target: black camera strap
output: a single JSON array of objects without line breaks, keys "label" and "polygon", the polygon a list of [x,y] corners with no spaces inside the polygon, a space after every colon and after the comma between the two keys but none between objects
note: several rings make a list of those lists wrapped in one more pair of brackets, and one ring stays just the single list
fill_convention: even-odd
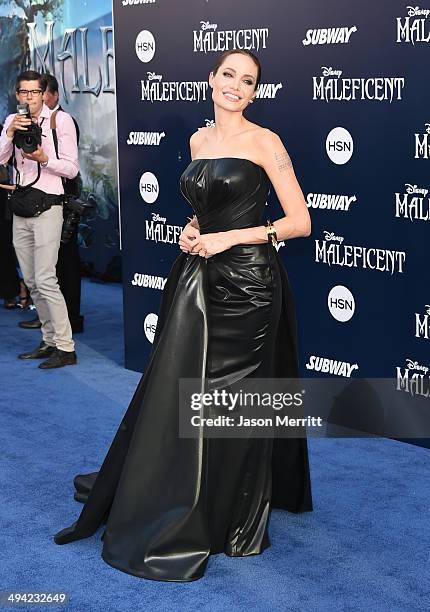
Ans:
[{"label": "black camera strap", "polygon": [[40,164],[41,163],[37,162],[37,175],[36,179],[29,184],[24,186],[20,186],[20,173],[18,169],[16,160],[15,151],[15,144],[13,150],[12,159],[13,165],[16,172],[16,186],[18,187],[27,188],[33,186],[40,178],[41,170]]},{"label": "black camera strap", "polygon": [[[67,179],[61,176],[65,197],[78,198],[80,197],[82,189],[82,178],[78,170],[78,174],[72,179]],[[57,159],[59,159],[58,143],[58,139],[56,121],[56,116],[59,111],[65,112],[60,106],[50,115],[50,128],[52,132],[54,146]],[[71,117],[75,126],[77,142],[79,145],[79,128],[75,119]]]},{"label": "black camera strap", "polygon": [[[54,111],[51,115],[50,120],[50,128],[52,132],[53,140],[57,159],[61,159],[59,158],[58,145],[58,139],[56,127],[56,116],[60,109],[59,107],[58,109]],[[62,182],[64,191],[65,193],[65,178],[61,177]]]}]

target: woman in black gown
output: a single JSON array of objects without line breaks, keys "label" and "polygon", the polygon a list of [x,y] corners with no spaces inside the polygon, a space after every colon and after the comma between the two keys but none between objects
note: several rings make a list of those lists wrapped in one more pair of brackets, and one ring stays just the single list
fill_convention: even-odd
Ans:
[{"label": "woman in black gown", "polygon": [[130,574],[155,580],[188,581],[202,577],[210,554],[223,552],[231,557],[258,554],[269,546],[268,522],[272,506],[297,513],[312,510],[312,506],[306,439],[180,437],[178,421],[178,379],[207,379],[221,386],[247,378],[279,378],[298,377],[295,307],[286,271],[262,224],[270,181],[273,185],[286,216],[274,223],[278,240],[310,235],[310,218],[287,151],[276,134],[244,119],[243,110],[255,98],[260,76],[259,60],[249,51],[232,51],[222,54],[209,77],[215,113],[215,126],[198,130],[190,139],[192,160],[180,178],[180,188],[196,215],[184,229],[179,240],[182,251],[172,268],[164,289],[151,357],[99,472],[75,477],[76,499],[85,503],[77,521],[55,535],[55,543],[62,544],[90,536],[104,524],[102,559],[112,566]]}]

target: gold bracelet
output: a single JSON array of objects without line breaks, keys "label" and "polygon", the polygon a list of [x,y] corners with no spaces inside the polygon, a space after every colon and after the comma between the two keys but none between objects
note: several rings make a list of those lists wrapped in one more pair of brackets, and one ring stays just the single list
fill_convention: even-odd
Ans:
[{"label": "gold bracelet", "polygon": [[267,220],[266,229],[268,238],[268,242],[272,242],[270,243],[274,246],[278,245],[276,229],[270,220],[270,219]]}]

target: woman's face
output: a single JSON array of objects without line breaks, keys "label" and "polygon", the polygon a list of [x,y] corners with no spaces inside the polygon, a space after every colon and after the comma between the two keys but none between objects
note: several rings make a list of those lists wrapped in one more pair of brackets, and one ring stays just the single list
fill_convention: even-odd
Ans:
[{"label": "woman's face", "polygon": [[256,65],[250,57],[242,54],[235,53],[228,56],[223,63],[218,69],[215,75],[211,72],[209,76],[209,84],[213,88],[212,97],[214,103],[227,110],[236,111],[243,111],[248,105],[250,101],[256,96],[255,86],[258,70]]}]

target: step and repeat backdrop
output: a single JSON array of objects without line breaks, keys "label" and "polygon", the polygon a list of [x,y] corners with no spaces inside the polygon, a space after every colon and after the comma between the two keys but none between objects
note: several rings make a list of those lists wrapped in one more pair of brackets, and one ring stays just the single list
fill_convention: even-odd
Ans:
[{"label": "step and repeat backdrop", "polygon": [[[208,76],[220,52],[234,48],[251,49],[262,62],[262,80],[255,103],[246,112],[247,118],[278,133],[289,152],[312,218],[312,236],[278,244],[296,296],[299,328],[301,375],[308,376],[393,377],[405,393],[428,395],[430,376],[430,295],[428,283],[430,196],[430,3],[414,6],[395,0],[364,0],[351,4],[333,0],[243,1],[182,0],[179,6],[165,0],[113,0],[116,77],[126,360],[127,368],[144,371],[157,323],[157,313],[166,277],[179,252],[178,237],[192,210],[179,191],[179,177],[190,161],[189,138],[194,131],[215,121]],[[274,220],[283,214],[273,188],[267,202],[267,216]]]}]

